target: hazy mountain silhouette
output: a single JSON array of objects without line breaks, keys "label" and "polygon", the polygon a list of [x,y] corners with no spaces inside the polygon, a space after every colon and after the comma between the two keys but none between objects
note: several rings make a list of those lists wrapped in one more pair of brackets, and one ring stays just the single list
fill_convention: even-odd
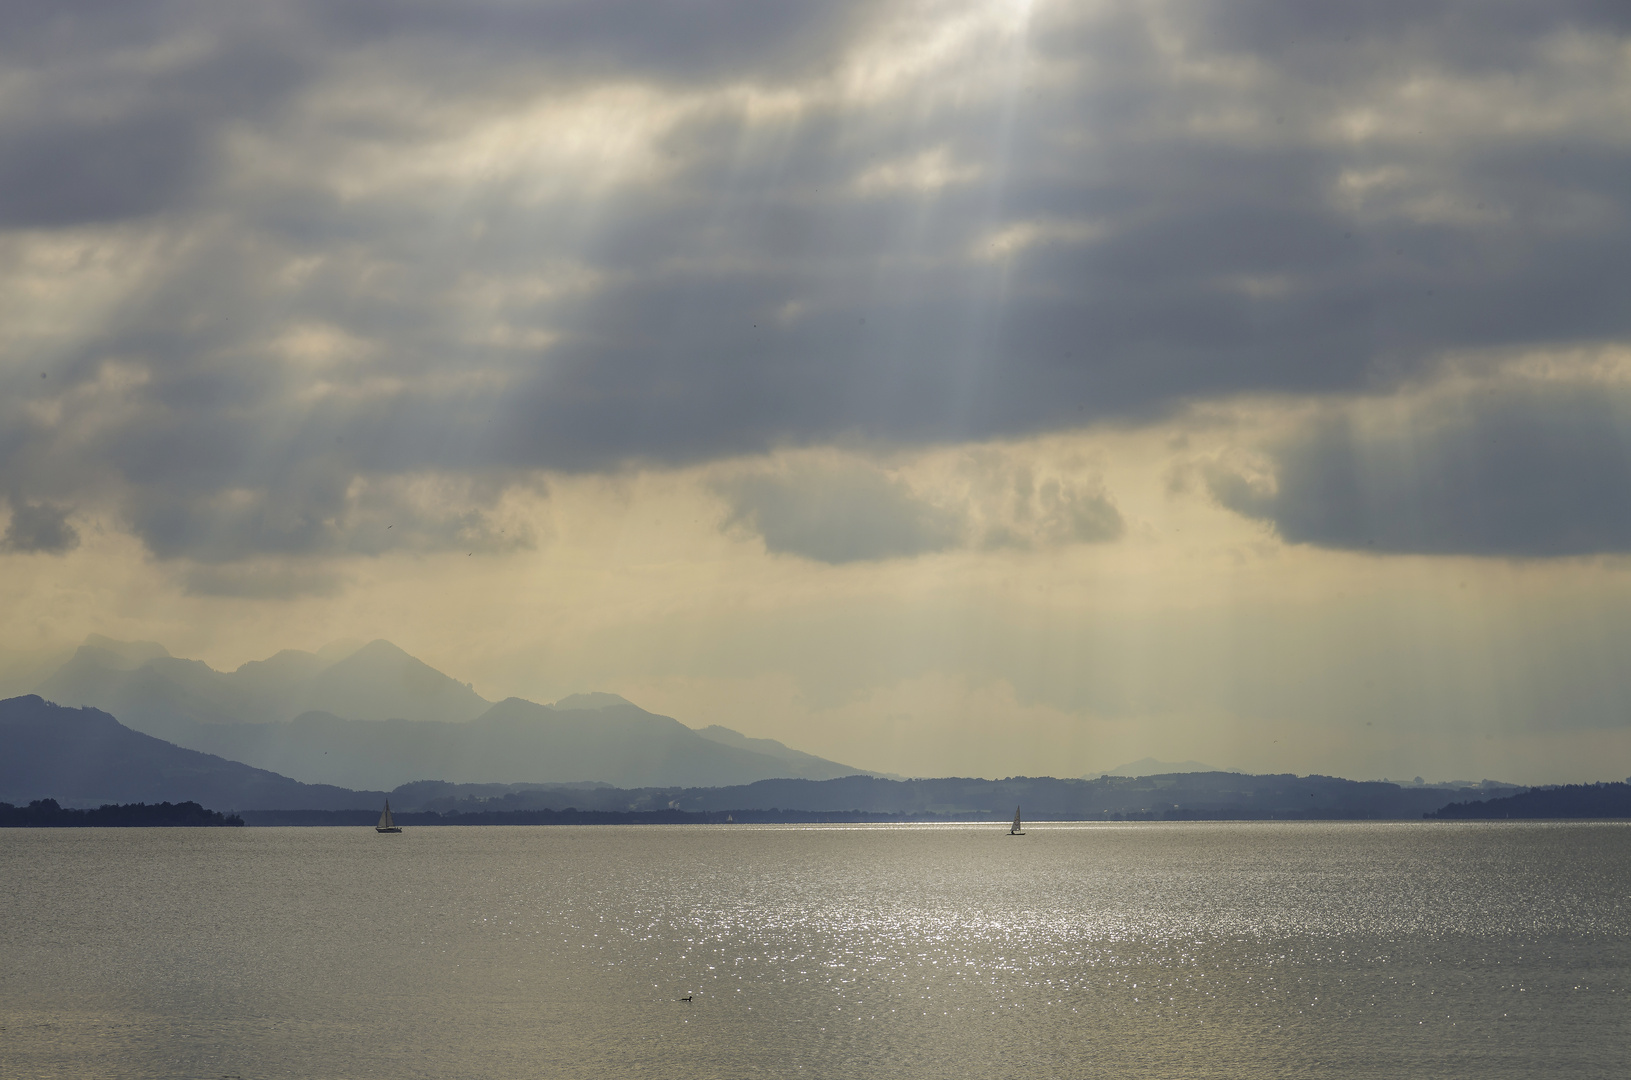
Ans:
[{"label": "hazy mountain silhouette", "polygon": [[[748,736],[720,725],[711,725],[698,729],[689,729],[703,738],[721,745],[768,756],[788,763],[795,771],[784,773],[789,777],[824,779],[857,774],[863,771],[793,749],[776,740]],[[623,706],[639,708],[619,695],[601,692],[571,694],[552,705],[555,710],[583,710],[596,711]],[[884,775],[868,771],[867,775]]]},{"label": "hazy mountain silhouette", "polygon": [[0,700],[0,801],[21,804],[50,797],[65,805],[95,806],[112,802],[197,802],[211,809],[378,808],[384,797],[383,792],[357,792],[329,786],[303,784],[275,773],[184,748],[129,729],[103,711],[62,707],[32,695]]},{"label": "hazy mountain silhouette", "polygon": [[776,777],[824,779],[860,773],[858,769],[719,727],[695,731],[675,720],[650,713],[611,693],[576,694],[548,706],[513,698],[495,705],[386,641],[308,653],[290,649],[223,674],[198,661],[173,658],[160,645],[91,638],[41,688],[41,696],[67,704],[93,706],[111,713],[127,726],[187,747],[315,783],[376,790],[423,779],[465,783],[534,783],[600,781],[627,787],[741,784]]},{"label": "hazy mountain silhouette", "polygon": [[[864,772],[847,766],[836,766],[843,771],[833,773],[835,763],[786,746],[777,740],[752,737],[719,725],[712,725],[694,730],[697,735],[721,745],[765,755],[787,763],[791,771],[786,771],[782,774],[787,777],[814,779],[834,778]],[[869,775],[894,775],[865,771]]]},{"label": "hazy mountain silhouette", "polygon": [[0,652],[0,699],[32,693],[41,683],[72,657],[73,649],[57,649],[48,653],[40,654]]},{"label": "hazy mountain silhouette", "polygon": [[200,661],[175,658],[156,643],[122,643],[92,635],[66,664],[37,689],[48,700],[103,709],[133,729],[186,744],[193,724],[263,723],[289,720],[306,712],[321,711],[359,720],[390,719],[467,721],[487,710],[492,705],[467,685],[447,677],[385,640],[313,653],[287,649],[266,660],[248,662],[233,672],[217,672]]},{"label": "hazy mountain silhouette", "polygon": [[1228,771],[1194,761],[1174,762],[1161,761],[1152,757],[1146,757],[1136,761],[1123,764],[1099,774],[1093,774],[1089,777],[1101,775],[1120,777],[1145,777],[1150,776]]},{"label": "hazy mountain silhouette", "polygon": [[[510,698],[465,728],[486,732],[466,766],[476,771],[503,770],[502,759],[525,758],[545,744],[561,755],[568,771],[620,768],[653,776],[690,772],[706,778],[696,785],[613,787],[602,784],[406,784],[389,793],[396,808],[468,815],[465,821],[526,821],[501,815],[547,809],[610,812],[761,812],[757,820],[777,820],[775,814],[870,813],[1003,820],[1020,803],[1031,820],[1374,819],[1421,817],[1452,800],[1520,790],[1486,781],[1475,788],[1428,787],[1314,776],[1209,773],[1087,780],[1016,776],[998,781],[963,778],[893,780],[859,775],[827,780],[768,779],[745,785],[718,785],[706,779],[731,768],[731,761],[695,755],[699,745],[730,754],[674,721],[622,704],[593,709],[556,709]],[[23,804],[50,798],[72,807],[119,803],[196,802],[211,809],[254,811],[364,811],[358,822],[371,820],[386,793],[304,784],[272,772],[173,745],[129,729],[99,709],[71,709],[30,696],[0,700],[0,802]],[[1447,806],[1437,816],[1624,816],[1625,783],[1526,792],[1513,799]],[[457,731],[461,726],[419,721],[351,721],[352,732]],[[639,743],[639,754],[608,761],[598,726]],[[298,823],[273,816],[263,823]]]},{"label": "hazy mountain silhouette", "polygon": [[1453,803],[1426,816],[1445,819],[1536,819],[1570,818],[1579,819],[1631,819],[1631,781],[1536,788],[1499,798]]},{"label": "hazy mountain silhouette", "polygon": [[654,715],[629,703],[585,709],[567,709],[510,698],[466,724],[402,720],[353,720],[314,711],[280,724],[193,725],[185,741],[192,747],[309,781],[367,788],[389,788],[417,780],[433,779],[455,783],[569,783],[590,780],[627,787],[662,785],[713,786],[792,776],[821,779],[854,774],[860,770],[780,747],[780,754],[722,744],[670,718]]}]

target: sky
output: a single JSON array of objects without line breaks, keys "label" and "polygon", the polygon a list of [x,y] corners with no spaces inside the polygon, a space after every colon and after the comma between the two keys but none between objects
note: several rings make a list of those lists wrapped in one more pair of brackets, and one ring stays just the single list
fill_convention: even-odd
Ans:
[{"label": "sky", "polygon": [[1622,779],[1631,771],[1631,55],[1631,9],[1619,2],[973,2],[369,0],[259,4],[227,0],[3,1],[0,65],[0,691],[21,693],[89,633],[152,641],[225,670],[280,650],[385,637],[492,698],[611,691],[697,727],[716,722],[852,764],[911,775],[1085,775],[1146,755],[1256,771],[1549,782]]}]

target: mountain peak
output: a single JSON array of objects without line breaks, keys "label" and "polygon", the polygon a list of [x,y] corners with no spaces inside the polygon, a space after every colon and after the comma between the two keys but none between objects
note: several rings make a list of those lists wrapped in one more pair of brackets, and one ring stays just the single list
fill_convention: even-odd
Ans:
[{"label": "mountain peak", "polygon": [[376,659],[395,658],[416,659],[407,652],[386,639],[380,638],[371,641],[350,651],[349,655],[344,659]]},{"label": "mountain peak", "polygon": [[314,677],[304,705],[353,719],[414,719],[471,720],[486,710],[491,704],[475,693],[472,685],[451,678],[386,640],[375,639],[343,659],[328,666]]},{"label": "mountain peak", "polygon": [[350,657],[365,647],[365,643],[359,639],[339,639],[325,645],[318,649],[314,655],[326,666],[334,664]]}]

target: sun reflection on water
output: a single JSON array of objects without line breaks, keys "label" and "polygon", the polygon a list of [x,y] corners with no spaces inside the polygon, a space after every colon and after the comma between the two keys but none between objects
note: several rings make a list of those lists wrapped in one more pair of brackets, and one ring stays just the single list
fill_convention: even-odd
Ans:
[{"label": "sun reflection on water", "polygon": [[1631,965],[1622,908],[1631,887],[1631,830],[1623,826],[1263,825],[1037,826],[1021,841],[994,827],[418,828],[389,849],[346,830],[247,830],[204,837],[5,837],[0,892],[7,918],[0,999],[9,1045],[40,1075],[95,1074],[98,1060],[120,1061],[120,1075],[209,1074],[392,1076],[653,1076],[680,1060],[680,1075],[965,1076],[1052,1074],[1122,1076],[1526,1076],[1542,1062],[1565,1062],[1572,1075],[1610,1075],[1630,1045],[1623,1006]]}]

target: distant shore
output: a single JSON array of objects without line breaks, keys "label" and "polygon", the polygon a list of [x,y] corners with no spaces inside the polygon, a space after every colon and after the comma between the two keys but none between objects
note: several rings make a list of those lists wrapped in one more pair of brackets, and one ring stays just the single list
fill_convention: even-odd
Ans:
[{"label": "distant shore", "polygon": [[[1631,784],[1618,782],[1533,789],[1503,798],[1453,803],[1417,816],[1361,808],[1296,811],[1238,807],[1190,808],[1179,805],[1163,810],[1104,810],[1075,813],[1041,812],[1035,820],[1069,822],[1318,821],[1503,820],[1631,820]],[[648,809],[644,810],[583,809],[568,807],[494,810],[466,809],[400,811],[393,814],[396,824],[413,827],[519,825],[718,824],[1007,823],[1009,815],[992,811],[902,811],[760,808],[717,810]],[[375,825],[379,811],[367,808],[343,810],[248,810],[225,813],[209,810],[196,802],[108,805],[93,809],[66,809],[50,798],[19,807],[0,801],[0,827],[206,827],[239,826],[357,827]]]},{"label": "distant shore", "polygon": [[245,824],[243,817],[209,810],[195,802],[163,803],[106,804],[94,809],[63,808],[53,799],[34,800],[22,808],[0,801],[0,827],[22,828],[101,827],[239,827]]},{"label": "distant shore", "polygon": [[1526,820],[1561,819],[1612,819],[1631,818],[1631,784],[1620,782],[1538,788],[1502,798],[1453,803],[1425,816],[1436,819],[1469,820],[1519,819]]}]

